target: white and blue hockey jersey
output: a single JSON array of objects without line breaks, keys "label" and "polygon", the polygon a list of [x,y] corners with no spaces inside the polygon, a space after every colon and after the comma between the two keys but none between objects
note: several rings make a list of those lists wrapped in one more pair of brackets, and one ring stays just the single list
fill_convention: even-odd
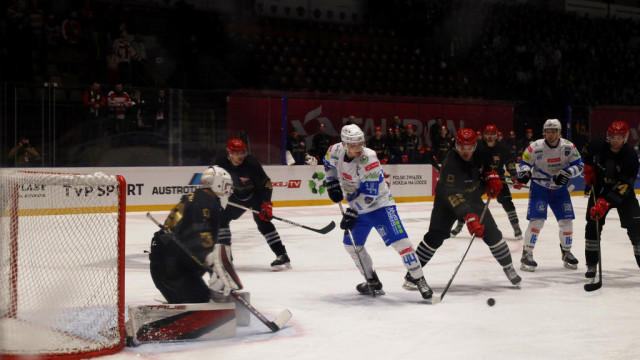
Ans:
[{"label": "white and blue hockey jersey", "polygon": [[346,161],[346,148],[340,143],[336,143],[329,148],[323,160],[327,177],[327,181],[338,179],[340,183],[344,196],[351,208],[355,209],[362,214],[370,212],[386,206],[394,205],[395,203],[388,186],[384,180],[383,170],[374,150],[365,147],[360,157],[354,158],[350,161]]},{"label": "white and blue hockey jersey", "polygon": [[526,171],[528,170],[532,172],[532,178],[539,178],[532,181],[548,189],[556,189],[561,187],[552,181],[553,176],[558,174],[560,170],[564,169],[571,173],[572,177],[577,177],[581,175],[583,170],[583,162],[579,152],[573,143],[561,137],[556,147],[551,148],[544,139],[537,140],[529,145],[523,153],[519,171]]}]

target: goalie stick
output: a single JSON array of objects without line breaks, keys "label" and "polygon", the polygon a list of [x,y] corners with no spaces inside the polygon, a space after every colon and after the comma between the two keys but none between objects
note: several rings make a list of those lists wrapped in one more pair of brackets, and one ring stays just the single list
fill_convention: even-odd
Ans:
[{"label": "goalie stick", "polygon": [[[336,225],[334,221],[332,221],[324,227],[320,229],[313,228],[282,218],[276,216],[272,216],[274,219],[299,227],[322,234],[326,234],[334,229]],[[229,201],[228,204],[238,208],[253,212],[254,213],[259,214],[260,212],[251,208],[246,207],[242,205]]]},{"label": "goalie stick", "polygon": [[[596,233],[597,237],[596,237],[598,244],[598,271],[599,281],[590,283],[584,285],[584,291],[591,292],[600,289],[602,285],[602,281],[601,248],[599,223],[599,219],[597,216],[595,220],[596,224]],[[592,188],[591,192],[594,202],[594,206],[596,201],[595,191]]]},{"label": "goalie stick", "polygon": [[[292,314],[287,308],[280,312],[273,321],[268,320],[265,316],[256,309],[247,301],[241,297],[241,295],[232,289],[230,292],[234,299],[243,306],[256,317],[273,332],[279,331],[292,317]],[[183,250],[185,254],[189,256],[199,267],[207,272],[211,275],[214,271],[198,259],[186,246],[176,239],[174,234],[166,227],[158,222],[148,211],[146,216],[159,227],[171,235],[171,239]]]},{"label": "goalie stick", "polygon": [[[461,259],[455,269],[451,277],[439,298],[434,297],[431,304],[435,304],[441,302],[452,283],[455,277],[465,258],[468,253],[473,242],[476,236],[475,233],[471,238],[471,239]],[[483,220],[488,208],[491,198],[488,199],[482,212],[478,223],[482,223]]]}]

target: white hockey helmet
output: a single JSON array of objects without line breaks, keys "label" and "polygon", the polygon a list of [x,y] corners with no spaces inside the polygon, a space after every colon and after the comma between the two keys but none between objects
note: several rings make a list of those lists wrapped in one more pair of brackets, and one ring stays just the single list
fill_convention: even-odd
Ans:
[{"label": "white hockey helmet", "polygon": [[345,143],[345,144],[365,142],[364,134],[358,126],[354,124],[350,124],[343,127],[341,131],[341,141]]},{"label": "white hockey helmet", "polygon": [[546,129],[557,129],[559,133],[560,132],[562,131],[562,126],[559,120],[557,119],[547,119],[544,124],[543,127],[543,134]]},{"label": "white hockey helmet", "polygon": [[224,169],[218,166],[211,166],[202,173],[201,182],[201,186],[210,188],[223,202],[223,206],[226,206],[227,197],[233,193],[233,182],[229,173]]}]

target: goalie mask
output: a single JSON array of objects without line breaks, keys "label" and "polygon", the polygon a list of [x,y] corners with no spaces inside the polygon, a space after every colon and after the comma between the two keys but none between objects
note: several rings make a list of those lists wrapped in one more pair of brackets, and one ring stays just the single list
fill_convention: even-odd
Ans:
[{"label": "goalie mask", "polygon": [[211,166],[204,171],[201,178],[201,186],[210,188],[220,199],[224,209],[227,204],[228,198],[233,192],[233,182],[229,173],[219,166]]}]

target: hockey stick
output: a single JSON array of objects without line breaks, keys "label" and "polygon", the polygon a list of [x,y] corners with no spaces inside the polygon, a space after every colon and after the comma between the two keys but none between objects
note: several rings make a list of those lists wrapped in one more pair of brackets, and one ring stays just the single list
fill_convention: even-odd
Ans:
[{"label": "hockey stick", "polygon": [[[584,285],[584,290],[588,292],[594,291],[600,289],[602,285],[602,281],[601,248],[599,225],[599,219],[597,216],[595,220],[596,224],[596,237],[598,244],[598,265],[599,281],[595,282]],[[592,187],[591,191],[592,197],[594,201],[594,206],[596,202],[595,192]]]},{"label": "hockey stick", "polygon": [[[516,185],[516,183],[511,183],[503,180],[502,183],[507,185],[512,186]],[[530,188],[530,186],[528,185],[521,184],[521,188]]]},{"label": "hockey stick", "polygon": [[[279,330],[291,319],[292,315],[288,309],[285,309],[271,322],[248,302],[240,296],[241,295],[232,289],[230,293],[235,299],[239,303],[247,309],[264,324],[271,330],[275,332]],[[185,254],[189,256],[199,267],[207,272],[211,275],[213,270],[200,261],[185,245],[176,239],[174,234],[166,227],[158,222],[148,211],[146,216],[159,227],[171,235],[171,239],[183,250]]]},{"label": "hockey stick", "polygon": [[[441,302],[452,283],[467,254],[476,236],[474,233],[461,259],[455,269],[449,281],[445,287],[443,291],[438,300],[435,299],[431,302],[434,303]],[[482,212],[480,218],[479,223],[483,223],[482,222],[487,211],[491,198],[488,199]]]},{"label": "hockey stick", "polygon": [[[371,285],[370,285],[368,280],[366,276],[366,273],[363,262],[360,256],[359,251],[356,245],[352,234],[350,229],[347,229],[346,231],[349,237],[361,267],[363,276],[364,276],[366,284],[369,289],[370,292],[375,299],[376,296],[375,291]],[[342,203],[338,202],[339,207],[341,212],[344,217],[344,213],[345,214],[343,210]]]},{"label": "hockey stick", "polygon": [[[275,219],[295,226],[300,227],[322,234],[326,234],[335,228],[335,222],[333,221],[326,226],[320,229],[317,229],[293,222],[293,221],[282,218],[275,216],[271,216]],[[254,213],[259,214],[260,212],[251,208],[246,207],[236,203],[229,201],[228,204],[238,208],[253,212]]]}]

